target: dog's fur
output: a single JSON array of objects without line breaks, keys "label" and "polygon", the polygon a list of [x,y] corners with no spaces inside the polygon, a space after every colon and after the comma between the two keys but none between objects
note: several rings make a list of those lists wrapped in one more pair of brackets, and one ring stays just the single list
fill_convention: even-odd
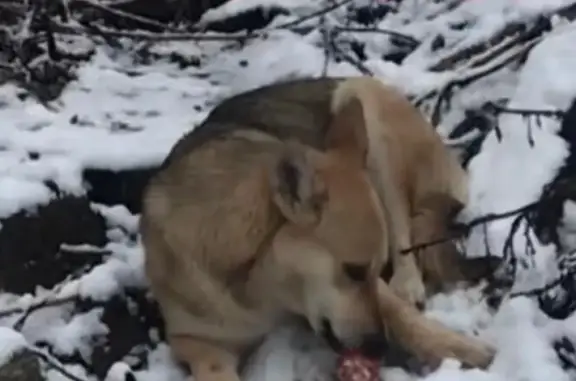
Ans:
[{"label": "dog's fur", "polygon": [[[174,147],[158,174],[152,179],[145,192],[141,228],[146,257],[146,274],[166,321],[168,336],[175,355],[189,364],[198,381],[238,380],[238,355],[290,314],[304,316],[319,334],[328,326],[347,347],[382,333],[383,322],[387,332],[414,353],[434,364],[444,356],[455,356],[470,365],[485,366],[493,357],[490,348],[423,318],[410,304],[424,300],[424,285],[414,255],[399,255],[400,251],[442,229],[431,225],[431,221],[443,221],[466,202],[465,173],[424,118],[399,92],[369,77],[298,80],[264,87],[229,98],[214,109],[203,124],[181,139]],[[394,292],[381,280],[377,281],[377,302],[367,280],[369,265],[387,262],[390,249],[393,274],[390,283]],[[456,262],[421,261],[429,269],[457,266]],[[423,271],[437,278],[444,276],[437,271]],[[440,258],[441,253],[430,249],[427,254]]]}]

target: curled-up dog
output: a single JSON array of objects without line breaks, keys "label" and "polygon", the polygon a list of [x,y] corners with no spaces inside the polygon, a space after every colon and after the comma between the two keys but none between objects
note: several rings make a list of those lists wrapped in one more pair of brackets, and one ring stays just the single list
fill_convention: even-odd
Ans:
[{"label": "curled-up dog", "polygon": [[[434,191],[465,201],[465,175],[430,126],[400,93],[372,78],[304,79],[268,86],[234,96],[215,107],[205,121],[178,142],[145,190],[141,226],[147,276],[166,322],[168,339],[176,358],[188,364],[198,381],[239,380],[238,367],[239,357],[289,316],[304,317],[316,333],[343,347],[374,346],[387,333],[414,355],[433,364],[450,355],[472,366],[487,366],[494,352],[483,343],[450,330],[426,318],[413,305],[423,298],[423,280],[413,255],[399,255],[412,241],[412,216],[416,216],[417,200]],[[395,265],[391,283],[370,280],[376,263],[384,264],[389,260]]]}]

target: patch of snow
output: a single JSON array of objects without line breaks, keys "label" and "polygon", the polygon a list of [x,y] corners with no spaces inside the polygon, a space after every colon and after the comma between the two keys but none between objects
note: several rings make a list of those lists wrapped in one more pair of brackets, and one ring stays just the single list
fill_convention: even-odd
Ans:
[{"label": "patch of snow", "polygon": [[51,191],[43,183],[10,176],[0,176],[0,218],[5,218],[23,210],[29,210],[38,206],[48,204],[53,198]]},{"label": "patch of snow", "polygon": [[[501,140],[493,130],[485,139],[480,153],[472,159],[469,165],[470,183],[470,200],[463,215],[470,217],[514,210],[535,201],[540,195],[543,186],[551,181],[569,154],[567,142],[557,135],[560,128],[560,122],[551,118],[542,118],[540,125],[533,124],[528,132],[525,121],[520,115],[502,114],[497,122],[502,135]],[[510,100],[509,107],[527,109],[566,110],[576,96],[576,78],[573,74],[573,68],[576,63],[576,46],[567,43],[576,37],[576,31],[569,31],[564,33],[550,36],[532,50],[520,73],[518,85]],[[509,218],[491,222],[487,228],[489,249],[495,255],[501,255],[513,218]],[[546,268],[554,257],[555,248],[551,245],[545,246],[540,244],[530,232],[536,251],[537,268]],[[467,251],[473,255],[481,255],[486,252],[483,227],[478,227],[472,233],[468,243]],[[525,248],[527,242],[523,233],[525,226],[520,226],[519,233],[514,236],[514,244],[516,248]],[[542,285],[542,280],[532,284],[526,284],[521,287],[537,287]],[[537,271],[531,271],[533,277],[542,278]]]},{"label": "patch of snow", "polygon": [[104,309],[96,308],[87,312],[74,315],[66,324],[58,326],[47,326],[44,335],[45,340],[51,343],[56,354],[71,356],[77,351],[85,359],[89,359],[92,352],[93,343],[92,341],[95,336],[108,333],[108,329],[100,320]]},{"label": "patch of snow", "polygon": [[0,366],[4,365],[8,361],[18,352],[26,348],[28,344],[27,341],[22,334],[10,328],[6,327],[0,327]]},{"label": "patch of snow", "polygon": [[250,359],[245,371],[245,378],[254,381],[281,381],[287,379],[301,379],[308,380],[329,381],[336,364],[336,356],[323,345],[320,340],[310,335],[310,333],[297,326],[288,326],[271,333]]},{"label": "patch of snow", "polygon": [[155,381],[159,380],[172,381],[186,381],[186,376],[180,367],[178,367],[173,358],[170,349],[167,345],[162,343],[157,346],[155,350],[151,351],[148,356],[148,369],[145,370],[135,371],[133,373],[138,381]]},{"label": "patch of snow", "polygon": [[[136,75],[128,71],[122,71],[122,65],[114,62],[100,48],[91,63],[79,68],[78,79],[67,87],[57,105],[57,111],[48,110],[31,99],[19,100],[12,89],[0,87],[0,94],[9,101],[12,107],[0,108],[0,119],[12,121],[5,125],[0,144],[19,152],[33,152],[54,157],[65,157],[79,164],[81,168],[89,167],[94,168],[119,169],[157,165],[180,136],[204,118],[205,112],[191,112],[194,106],[202,106],[217,86],[212,86],[208,81],[194,77],[192,72],[175,78],[166,72],[144,72]],[[79,170],[70,167],[70,176]],[[66,174],[59,174],[66,180]]]},{"label": "patch of snow", "polygon": [[546,319],[541,315],[535,302],[523,297],[518,297],[504,304],[496,315],[493,330],[493,335],[498,346],[498,354],[490,368],[491,372],[501,375],[503,380],[514,379],[532,381],[537,381],[547,378],[556,380],[569,381],[569,376],[562,369],[550,342],[542,330],[541,325]]},{"label": "patch of snow", "polygon": [[110,368],[108,372],[104,381],[126,381],[127,374],[131,374],[131,368],[126,363],[120,362],[115,362]]},{"label": "patch of snow", "polygon": [[113,256],[108,259],[103,263],[95,267],[78,280],[78,295],[100,301],[105,301],[117,294],[122,290],[129,287],[140,287],[146,284],[143,272],[143,253],[141,247],[137,246],[132,247],[128,247],[122,244],[111,242],[105,247],[114,253]]},{"label": "patch of snow", "polygon": [[[63,364],[62,367],[70,374],[82,380],[91,381],[96,381],[96,378],[89,375],[85,369],[82,366],[74,364]],[[46,378],[46,381],[70,381],[69,377],[63,374],[59,370],[53,369],[48,369],[45,374]]]},{"label": "patch of snow", "polygon": [[98,204],[92,204],[93,209],[104,217],[109,228],[119,227],[126,229],[127,232],[132,233],[138,232],[139,216],[133,214],[129,211],[127,207],[123,205],[119,205],[109,206]]},{"label": "patch of snow", "polygon": [[261,8],[265,11],[274,8],[278,8],[290,10],[292,12],[296,15],[303,15],[311,13],[317,9],[317,5],[307,0],[293,0],[289,2],[281,0],[231,0],[215,8],[206,11],[198,23],[199,27],[212,22],[219,21],[257,8]]},{"label": "patch of snow", "polygon": [[[316,77],[320,75],[324,61],[324,55],[322,50],[300,36],[289,31],[279,31],[263,39],[250,40],[243,49],[232,55],[218,55],[212,63],[220,80],[224,82],[229,86],[231,93],[236,93],[282,80],[307,76]],[[242,60],[247,64],[241,65]]]}]

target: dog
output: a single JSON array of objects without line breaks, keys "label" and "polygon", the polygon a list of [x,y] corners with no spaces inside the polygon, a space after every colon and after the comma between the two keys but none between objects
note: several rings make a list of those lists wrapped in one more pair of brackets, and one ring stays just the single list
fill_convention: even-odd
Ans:
[{"label": "dog", "polygon": [[[432,231],[419,209],[432,210],[432,220],[464,205],[467,195],[465,173],[429,124],[398,90],[369,77],[302,79],[269,85],[230,97],[214,108],[203,123],[178,141],[145,189],[140,223],[147,278],[165,319],[168,339],[175,357],[187,364],[198,381],[240,380],[238,369],[240,356],[290,315],[304,317],[316,333],[347,347],[372,345],[387,334],[422,359],[437,364],[443,357],[454,356],[471,366],[488,366],[494,353],[490,347],[424,318],[414,306],[425,298],[424,282],[414,254],[404,254],[411,244]],[[393,264],[390,284],[370,276],[387,263]],[[449,200],[439,208],[435,199]]]}]

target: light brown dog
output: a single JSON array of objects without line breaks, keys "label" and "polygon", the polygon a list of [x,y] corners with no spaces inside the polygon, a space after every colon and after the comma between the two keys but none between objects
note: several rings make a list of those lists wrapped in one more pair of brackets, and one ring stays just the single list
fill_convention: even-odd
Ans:
[{"label": "light brown dog", "polygon": [[[447,214],[446,208],[430,208],[431,195],[452,200],[460,207],[466,200],[465,174],[426,121],[400,93],[372,78],[303,79],[269,86],[234,96],[216,107],[202,124],[180,140],[145,190],[141,227],[148,279],[166,321],[168,339],[177,358],[188,363],[198,381],[238,380],[238,356],[290,315],[304,316],[318,334],[327,334],[346,346],[361,345],[382,336],[383,329],[411,352],[434,365],[445,356],[455,356],[471,366],[486,366],[492,359],[492,349],[424,318],[411,304],[424,300],[423,282],[413,254],[399,255],[414,239],[411,234],[428,234],[430,229],[418,222],[418,208],[428,208],[434,214]],[[394,293],[383,280],[371,281],[368,276],[375,263],[386,264],[390,250],[394,270],[391,282]]]}]

